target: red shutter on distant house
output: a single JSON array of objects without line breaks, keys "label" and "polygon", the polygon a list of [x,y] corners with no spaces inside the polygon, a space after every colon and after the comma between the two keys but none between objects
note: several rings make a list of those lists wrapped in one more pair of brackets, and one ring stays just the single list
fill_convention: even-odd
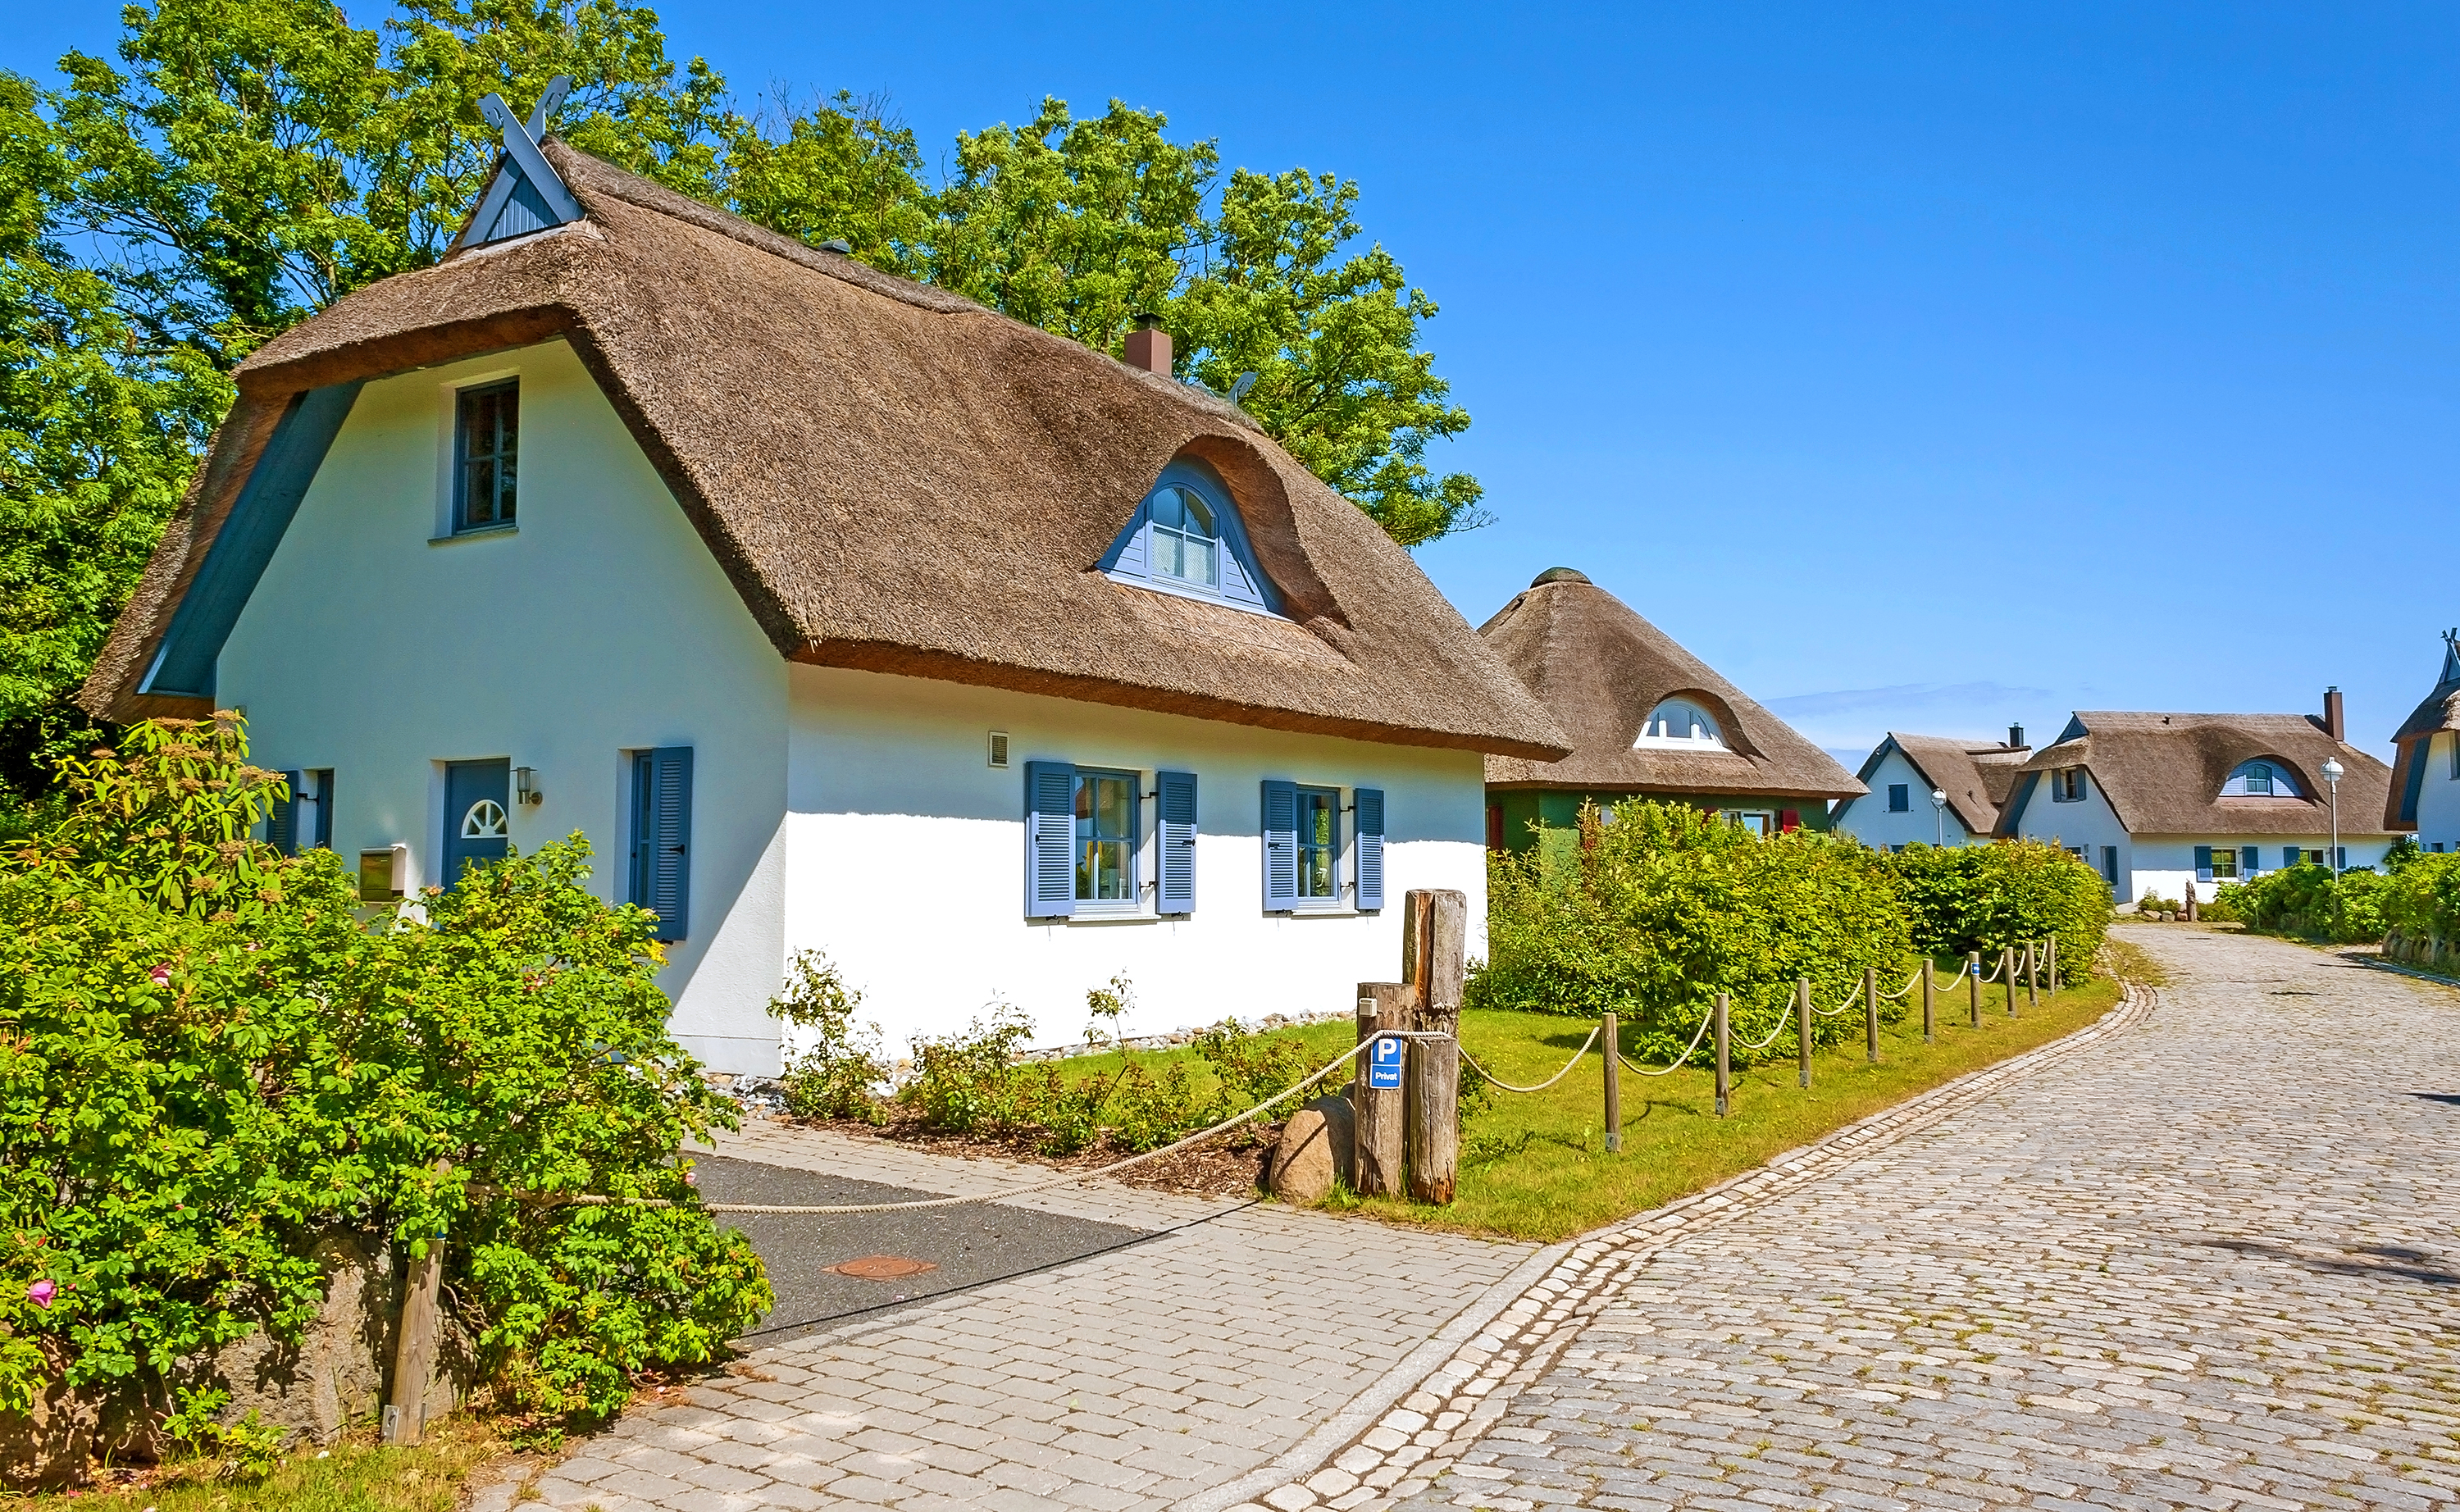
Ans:
[{"label": "red shutter on distant house", "polygon": [[1486,809],[1486,819],[1487,845],[1490,850],[1503,850],[1505,838],[1503,806],[1498,803],[1489,803]]},{"label": "red shutter on distant house", "polygon": [[1778,812],[1780,833],[1791,833],[1801,828],[1799,810],[1786,809]]}]

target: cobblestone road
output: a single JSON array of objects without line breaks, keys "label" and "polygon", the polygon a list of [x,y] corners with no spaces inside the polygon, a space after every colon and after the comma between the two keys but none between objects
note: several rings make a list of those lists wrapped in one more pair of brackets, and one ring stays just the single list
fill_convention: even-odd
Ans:
[{"label": "cobblestone road", "polygon": [[[1879,1508],[2427,1507],[2460,1504],[2460,994],[2277,942],[2131,925],[2173,974],[2152,1018],[1809,1184],[1660,1248],[1410,1507]],[[1353,1492],[1331,1504],[1382,1505]]]}]

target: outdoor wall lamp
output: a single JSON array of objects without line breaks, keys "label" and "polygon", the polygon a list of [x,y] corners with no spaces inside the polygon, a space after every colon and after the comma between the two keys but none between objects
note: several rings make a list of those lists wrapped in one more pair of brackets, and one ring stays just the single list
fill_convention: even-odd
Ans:
[{"label": "outdoor wall lamp", "polygon": [[533,805],[542,802],[542,791],[536,786],[534,770],[526,766],[514,768],[517,801],[522,805]]}]

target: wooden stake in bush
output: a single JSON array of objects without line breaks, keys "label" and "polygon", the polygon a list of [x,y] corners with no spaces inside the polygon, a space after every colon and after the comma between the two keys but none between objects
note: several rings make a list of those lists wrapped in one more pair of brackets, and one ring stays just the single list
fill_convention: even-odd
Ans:
[{"label": "wooden stake in bush", "polygon": [[1714,1013],[1716,1114],[1720,1117],[1728,1116],[1730,1096],[1729,1049],[1729,995],[1720,991],[1715,997]]},{"label": "wooden stake in bush", "polygon": [[1879,1031],[1878,999],[1876,990],[1877,976],[1875,969],[1866,967],[1862,986],[1862,991],[1866,1012],[1866,1035],[1867,1060],[1876,1065],[1879,1059]]},{"label": "wooden stake in bush", "polygon": [[1924,1043],[1935,1043],[1935,984],[1931,958],[1926,954],[1919,963],[1922,991],[1922,1023]]},{"label": "wooden stake in bush", "polygon": [[[384,1440],[401,1446],[416,1446],[422,1442],[425,1404],[438,1356],[440,1323],[440,1282],[445,1245],[444,1236],[439,1233],[424,1241],[424,1252],[413,1262],[398,1321],[392,1399],[382,1416]],[[448,1172],[450,1166],[438,1161],[437,1174]]]},{"label": "wooden stake in bush", "polygon": [[1603,1088],[1604,1101],[1605,1150],[1610,1154],[1620,1154],[1622,1147],[1621,1119],[1619,1032],[1618,1014],[1609,1010],[1604,1015],[1602,1033],[1604,1044]]},{"label": "wooden stake in bush", "polygon": [[2038,983],[2038,942],[2027,941],[2025,949],[2025,963],[2026,986],[2026,1005],[2028,1009],[2037,1009],[2039,1005]]},{"label": "wooden stake in bush", "polygon": [[1464,982],[1468,913],[1466,893],[1451,889],[1415,889],[1406,894],[1404,973],[1418,992],[1417,1029],[1442,1036],[1411,1040],[1408,1093],[1409,1191],[1413,1201],[1441,1205],[1453,1202],[1456,1185],[1458,1148],[1458,1020]]},{"label": "wooden stake in bush", "polygon": [[1807,1091],[1812,1085],[1812,1019],[1813,1015],[1810,981],[1805,977],[1797,979],[1796,1001],[1798,1051],[1798,1085]]},{"label": "wooden stake in bush", "polygon": [[2060,986],[2057,960],[2057,937],[2053,935],[2046,940],[2046,975],[2048,990],[2053,997],[2057,995]]},{"label": "wooden stake in bush", "polygon": [[[1354,1145],[1353,1181],[1360,1195],[1400,1197],[1406,1193],[1405,1162],[1407,1129],[1405,1090],[1398,1087],[1381,1090],[1369,1087],[1366,1068],[1360,1067],[1353,1095]],[[1356,1030],[1361,1043],[1383,1032],[1408,1032],[1416,1026],[1416,989],[1406,983],[1359,983]]]},{"label": "wooden stake in bush", "polygon": [[2007,1017],[2013,1018],[2017,1015],[2015,953],[2012,946],[2003,947],[2002,973],[2005,990],[2005,1006]]},{"label": "wooden stake in bush", "polygon": [[1982,1016],[1979,1000],[1982,981],[1979,948],[1968,952],[1966,972],[1969,990],[1971,1026],[1976,1029],[1981,1028]]}]

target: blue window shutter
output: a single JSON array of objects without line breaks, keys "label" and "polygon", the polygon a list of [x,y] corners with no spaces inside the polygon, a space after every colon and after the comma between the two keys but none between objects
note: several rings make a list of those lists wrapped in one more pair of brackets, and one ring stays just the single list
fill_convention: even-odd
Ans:
[{"label": "blue window shutter", "polygon": [[1073,809],[1075,768],[1068,763],[1030,760],[1026,763],[1026,821],[1029,868],[1027,908],[1028,917],[1071,917],[1074,901],[1074,825]]},{"label": "blue window shutter", "polygon": [[311,848],[330,848],[332,844],[335,783],[333,770],[326,769],[317,773],[317,800],[315,814],[314,833],[308,840]]},{"label": "blue window shutter", "polygon": [[1294,781],[1266,779],[1262,784],[1262,832],[1263,854],[1264,910],[1286,911],[1296,907],[1298,897],[1297,837],[1297,790]]},{"label": "blue window shutter", "polygon": [[692,747],[660,748],[647,753],[648,790],[645,806],[649,822],[650,842],[645,862],[647,895],[640,901],[659,916],[658,939],[676,942],[688,937]]},{"label": "blue window shutter", "polygon": [[2194,862],[2197,882],[2209,882],[2213,880],[2213,846],[2195,846]]},{"label": "blue window shutter", "polygon": [[1362,787],[1355,790],[1357,842],[1356,886],[1356,908],[1367,911],[1379,910],[1385,905],[1385,806],[1383,790]]},{"label": "blue window shutter", "polygon": [[2260,870],[2259,852],[2258,846],[2248,845],[2242,848],[2241,859],[2241,871],[2243,876],[2251,877]]},{"label": "blue window shutter", "polygon": [[298,821],[304,773],[297,771],[281,773],[287,789],[287,796],[274,802],[267,820],[266,841],[284,855],[296,855],[301,850]]},{"label": "blue window shutter", "polygon": [[1195,773],[1164,771],[1157,773],[1158,849],[1156,913],[1186,914],[1194,912],[1196,900],[1196,852],[1198,826],[1198,782]]},{"label": "blue window shutter", "polygon": [[2301,847],[2293,844],[2283,847],[2283,867],[2294,867],[2301,863]]}]

